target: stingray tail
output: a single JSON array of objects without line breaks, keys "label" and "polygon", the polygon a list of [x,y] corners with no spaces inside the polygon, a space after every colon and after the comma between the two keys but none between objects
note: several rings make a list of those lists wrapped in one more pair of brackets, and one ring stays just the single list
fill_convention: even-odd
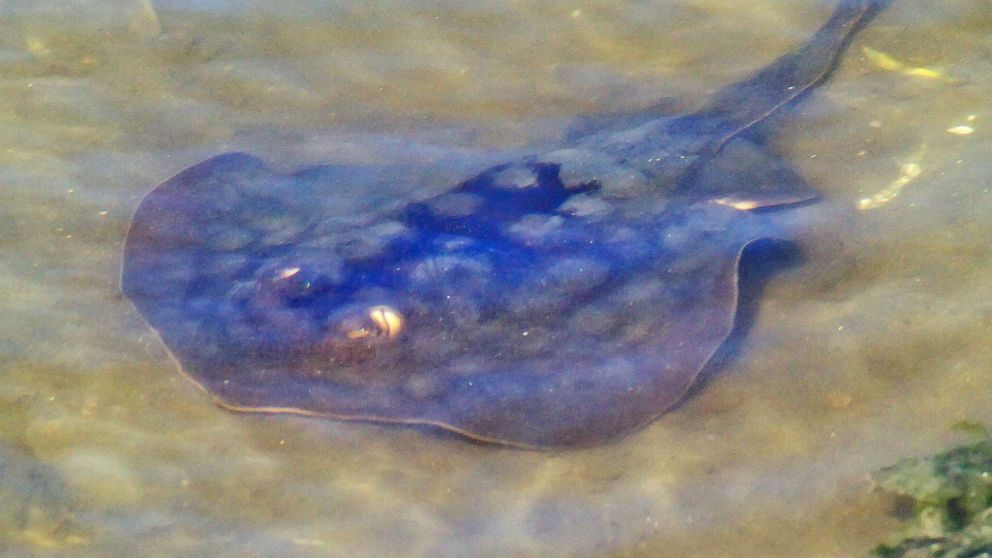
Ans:
[{"label": "stingray tail", "polygon": [[819,84],[831,74],[852,37],[889,4],[891,0],[841,0],[832,17],[802,46],[783,56],[745,80],[728,86],[717,92],[706,107],[689,117],[700,123],[707,122],[716,128],[706,131],[714,134],[718,140],[714,148],[718,148],[728,139],[759,122]]}]

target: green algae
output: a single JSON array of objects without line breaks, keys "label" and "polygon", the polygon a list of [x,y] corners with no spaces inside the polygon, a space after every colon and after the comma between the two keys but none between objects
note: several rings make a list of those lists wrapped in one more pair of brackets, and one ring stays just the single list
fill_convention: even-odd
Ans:
[{"label": "green algae", "polygon": [[[895,495],[912,511],[913,518],[891,542],[881,544],[872,551],[872,556],[880,558],[943,558],[992,557],[992,441],[984,428],[978,427],[984,438],[979,442],[955,448],[931,457],[906,459],[877,472],[873,478],[882,491]],[[960,430],[976,431],[975,425],[961,425]]]}]

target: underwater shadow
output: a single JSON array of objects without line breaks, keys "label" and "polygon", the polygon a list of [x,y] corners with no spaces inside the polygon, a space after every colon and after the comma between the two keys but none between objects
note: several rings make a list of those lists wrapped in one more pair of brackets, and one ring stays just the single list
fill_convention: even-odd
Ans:
[{"label": "underwater shadow", "polygon": [[762,239],[747,246],[742,255],[738,278],[738,306],[733,329],[728,337],[700,372],[698,379],[677,406],[682,406],[697,396],[723,370],[738,359],[760,312],[761,303],[765,289],[772,278],[787,269],[801,266],[807,260],[796,242],[776,239]]}]

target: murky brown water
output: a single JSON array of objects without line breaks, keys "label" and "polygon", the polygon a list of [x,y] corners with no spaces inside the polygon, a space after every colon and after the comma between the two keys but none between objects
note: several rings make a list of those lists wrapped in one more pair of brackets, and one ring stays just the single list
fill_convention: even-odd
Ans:
[{"label": "murky brown water", "polygon": [[[673,96],[682,107],[774,58],[810,34],[830,12],[833,2],[666,0],[639,2],[324,2],[300,0],[131,0],[8,0],[0,4],[0,413],[0,551],[9,556],[558,556],[860,556],[895,524],[864,477],[896,459],[956,444],[950,425],[959,420],[992,422],[991,164],[992,6],[979,0],[899,0],[857,38],[834,79],[784,119],[776,145],[825,196],[822,202],[783,216],[801,228],[804,260],[770,275],[754,307],[753,324],[708,387],[679,409],[618,444],[549,455],[479,446],[429,431],[226,413],[178,374],[161,345],[118,291],[120,244],[140,196],[169,175],[214,153],[247,149],[283,170],[317,162],[424,161],[552,141],[572,114],[630,108]],[[971,135],[948,133],[952,126],[971,126]]]}]

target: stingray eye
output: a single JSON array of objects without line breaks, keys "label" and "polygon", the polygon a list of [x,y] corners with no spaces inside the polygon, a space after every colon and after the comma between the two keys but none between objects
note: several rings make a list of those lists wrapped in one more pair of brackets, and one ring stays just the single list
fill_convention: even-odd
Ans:
[{"label": "stingray eye", "polygon": [[264,297],[274,303],[278,300],[282,303],[291,303],[306,298],[312,293],[314,285],[312,273],[297,266],[276,266],[262,271],[257,282],[258,286]]},{"label": "stingray eye", "polygon": [[370,309],[369,316],[379,331],[379,335],[391,338],[395,337],[399,334],[403,327],[403,317],[395,310],[387,306],[377,306]]},{"label": "stingray eye", "polygon": [[255,283],[259,296],[270,304],[289,306],[309,306],[317,303],[333,292],[342,280],[345,271],[340,262],[330,259],[317,262],[298,262],[290,261],[278,262],[262,268],[256,272]]},{"label": "stingray eye", "polygon": [[385,338],[394,338],[398,336],[404,325],[404,320],[401,314],[390,306],[379,305],[368,309],[367,319],[356,320],[345,325],[345,334],[350,339]]}]

